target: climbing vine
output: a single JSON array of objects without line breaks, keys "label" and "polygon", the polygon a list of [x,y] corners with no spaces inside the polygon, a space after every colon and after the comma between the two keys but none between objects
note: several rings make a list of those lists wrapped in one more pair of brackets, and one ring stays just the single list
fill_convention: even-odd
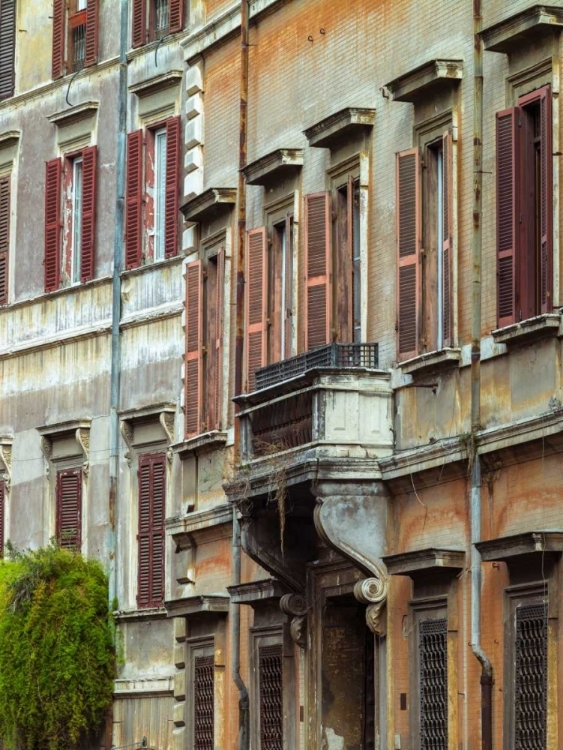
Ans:
[{"label": "climbing vine", "polygon": [[52,545],[36,551],[10,549],[8,559],[0,562],[0,735],[5,747],[17,750],[68,750],[83,745],[100,731],[108,708],[111,704],[115,666],[112,623],[108,614],[108,584],[106,574],[99,563],[84,558],[79,554]]}]

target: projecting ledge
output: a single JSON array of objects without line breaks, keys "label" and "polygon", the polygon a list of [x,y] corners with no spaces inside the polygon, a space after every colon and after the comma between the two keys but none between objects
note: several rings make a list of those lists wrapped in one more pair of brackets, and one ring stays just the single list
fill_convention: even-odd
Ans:
[{"label": "projecting ledge", "polygon": [[361,133],[366,129],[372,128],[375,122],[375,109],[348,107],[328,117],[303,131],[311,147],[332,148],[341,143],[344,138],[348,139],[352,136]]},{"label": "projecting ledge", "polygon": [[247,185],[263,185],[274,180],[279,179],[282,175],[294,173],[303,166],[303,149],[287,149],[278,149],[260,158],[249,164],[242,170],[245,176]]},{"label": "projecting ledge", "polygon": [[548,313],[533,317],[490,332],[496,344],[517,345],[530,341],[557,335],[560,330],[562,318],[561,313]]},{"label": "projecting ledge", "polygon": [[218,595],[200,595],[174,600],[169,600],[164,603],[169,617],[197,615],[205,615],[214,616],[227,614],[229,610],[230,597]]},{"label": "projecting ledge", "polygon": [[453,572],[464,569],[465,561],[465,552],[461,550],[430,548],[419,550],[386,556],[382,558],[390,575],[403,575],[410,576],[434,570],[449,570]]},{"label": "projecting ledge", "polygon": [[253,606],[251,607],[269,602],[275,602],[290,591],[283,583],[274,578],[269,578],[261,580],[227,587],[233,604],[243,604]]},{"label": "projecting ledge", "polygon": [[231,207],[235,204],[237,192],[235,188],[210,188],[197,196],[185,202],[180,208],[186,221],[195,222],[208,221],[212,219],[221,211]]},{"label": "projecting ledge", "polygon": [[436,351],[428,352],[406,361],[399,364],[401,371],[405,374],[425,374],[429,372],[436,371],[458,366],[461,356],[461,350],[458,348],[445,348]]},{"label": "projecting ledge", "polygon": [[560,31],[563,26],[563,8],[538,4],[483,30],[481,34],[485,50],[503,53],[509,53],[514,50],[521,49],[525,46],[540,39],[554,30]]},{"label": "projecting ledge", "polygon": [[475,545],[479,552],[484,562],[508,561],[520,556],[534,554],[561,554],[563,550],[563,531],[534,531],[510,536],[502,537],[480,542]]},{"label": "projecting ledge", "polygon": [[400,76],[385,85],[391,94],[394,101],[414,103],[423,96],[450,88],[461,80],[463,76],[463,60],[434,59]]}]

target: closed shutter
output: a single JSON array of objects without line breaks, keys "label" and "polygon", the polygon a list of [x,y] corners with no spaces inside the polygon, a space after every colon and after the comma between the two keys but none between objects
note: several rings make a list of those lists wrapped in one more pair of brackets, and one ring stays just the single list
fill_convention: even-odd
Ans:
[{"label": "closed shutter", "polygon": [[82,154],[83,162],[82,212],[81,245],[81,281],[85,282],[94,278],[95,225],[96,201],[96,183],[97,147],[93,146],[83,150]]},{"label": "closed shutter", "polygon": [[223,318],[224,296],[224,277],[225,251],[221,248],[217,255],[217,280],[215,306],[216,304],[215,319],[216,322],[215,341],[210,344],[215,346],[215,381],[212,385],[212,391],[214,402],[215,423],[207,427],[221,430],[223,393],[222,394],[223,382]]},{"label": "closed shutter", "polygon": [[453,136],[449,130],[443,137],[443,179],[442,183],[443,225],[443,254],[442,323],[443,343],[444,347],[451,347],[453,342],[452,332],[453,324],[452,269],[452,255],[453,197]]},{"label": "closed shutter", "polygon": [[98,4],[99,0],[87,0],[87,7],[85,43],[85,65],[88,66],[96,65],[98,53]]},{"label": "closed shutter", "polygon": [[552,126],[552,103],[551,88],[547,87],[543,91],[540,98],[540,115],[541,149],[540,155],[541,165],[541,215],[540,220],[541,224],[540,273],[540,304],[542,313],[550,313],[552,308],[553,264],[553,149]]},{"label": "closed shutter", "polygon": [[195,261],[187,265],[186,276],[186,292],[185,315],[186,348],[185,371],[185,431],[188,438],[202,434],[202,395],[203,381],[202,362],[203,290],[201,261]]},{"label": "closed shutter", "polygon": [[65,0],[53,0],[53,27],[52,50],[52,77],[55,79],[64,75],[65,55],[65,27],[66,5]]},{"label": "closed shutter", "polygon": [[46,292],[58,289],[60,283],[61,225],[61,172],[62,166],[60,158],[56,158],[46,163],[45,202],[45,247],[44,268],[45,288]]},{"label": "closed shutter", "polygon": [[246,307],[245,345],[247,392],[252,392],[255,387],[255,371],[266,364],[266,325],[267,315],[266,284],[267,276],[266,253],[267,240],[265,226],[248,232],[248,239],[246,281],[247,294]]},{"label": "closed shutter", "polygon": [[0,178],[0,305],[7,303],[8,299],[9,267],[8,269],[9,259],[10,221],[10,176]]},{"label": "closed shutter", "polygon": [[0,480],[0,558],[3,558],[4,554],[5,523],[5,482]]},{"label": "closed shutter", "polygon": [[166,458],[164,454],[142,455],[139,459],[139,510],[138,541],[138,585],[137,602],[139,607],[156,607],[162,604],[164,597],[164,534],[166,471]]},{"label": "closed shutter", "polygon": [[332,242],[331,201],[330,192],[307,195],[305,202],[305,283],[306,295],[305,314],[306,318],[305,329],[305,349],[310,350],[331,342],[331,286],[332,282],[331,253]]},{"label": "closed shutter", "polygon": [[420,161],[418,149],[412,149],[397,154],[396,201],[397,247],[397,315],[398,337],[398,360],[405,360],[417,355],[419,350],[420,284],[420,214]]},{"label": "closed shutter", "polygon": [[278,645],[262,646],[258,649],[259,673],[260,750],[282,750],[284,745],[283,740],[283,656],[281,643]]},{"label": "closed shutter", "polygon": [[131,269],[140,265],[142,249],[142,208],[143,186],[143,130],[138,130],[128,134],[127,139],[126,201],[125,212],[125,259],[126,269]]},{"label": "closed shutter", "polygon": [[169,0],[169,32],[172,33],[182,30],[183,26],[183,20],[184,0]]},{"label": "closed shutter", "polygon": [[16,1],[16,0],[0,0],[0,100],[13,96],[14,91],[15,66],[14,64],[15,48]]},{"label": "closed shutter", "polygon": [[132,5],[132,47],[138,47],[144,45],[146,41],[146,7],[145,0],[133,0]]},{"label": "closed shutter", "polygon": [[73,469],[57,472],[57,517],[56,538],[61,547],[79,551],[81,546],[81,523],[82,501],[82,469]]},{"label": "closed shutter", "polygon": [[178,245],[179,210],[179,177],[180,155],[180,117],[175,117],[167,120],[166,125],[166,174],[165,197],[165,257],[168,258],[177,255]]},{"label": "closed shutter", "polygon": [[516,286],[517,272],[516,265],[519,223],[519,212],[518,203],[519,185],[520,143],[518,130],[519,108],[512,108],[498,113],[496,117],[497,213],[497,288],[498,326],[502,327],[515,323],[517,319],[516,309]]}]

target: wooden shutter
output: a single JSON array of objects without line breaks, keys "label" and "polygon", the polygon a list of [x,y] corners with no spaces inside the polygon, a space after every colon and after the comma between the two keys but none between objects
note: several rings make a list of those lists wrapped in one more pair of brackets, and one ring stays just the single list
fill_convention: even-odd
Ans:
[{"label": "wooden shutter", "polygon": [[212,385],[212,389],[214,404],[215,423],[212,425],[208,425],[208,428],[221,429],[222,408],[223,370],[223,345],[222,341],[223,335],[224,280],[225,253],[224,249],[220,249],[217,255],[217,274],[215,307],[216,305],[215,318],[216,324],[215,337],[215,341],[210,343],[215,349],[215,381]]},{"label": "wooden shutter", "polygon": [[187,264],[186,277],[186,292],[185,315],[186,348],[185,371],[185,431],[188,438],[202,434],[202,400],[203,378],[202,366],[203,318],[203,290],[202,265],[201,261],[195,261]]},{"label": "wooden shutter", "polygon": [[331,219],[331,197],[329,192],[307,195],[305,201],[305,285],[306,293],[305,316],[305,349],[310,350],[329,343],[331,339],[331,290],[332,286],[331,249],[332,224]]},{"label": "wooden shutter", "polygon": [[0,305],[8,303],[8,291],[9,271],[8,267],[9,261],[10,227],[10,176],[0,178]]},{"label": "wooden shutter", "polygon": [[266,293],[267,273],[267,265],[266,256],[267,240],[265,226],[248,232],[246,279],[247,297],[246,306],[245,348],[247,392],[252,392],[255,387],[255,371],[266,364],[266,343],[267,297]]},{"label": "wooden shutter", "polygon": [[540,197],[541,207],[540,225],[541,235],[540,262],[540,299],[541,313],[547,313],[552,311],[553,261],[553,149],[552,126],[552,104],[551,87],[546,87],[542,92],[540,98],[540,113],[541,149],[540,153],[541,175]]},{"label": "wooden shutter", "polygon": [[162,604],[164,597],[164,535],[166,472],[166,458],[163,453],[153,455],[142,455],[139,459],[138,481],[139,493],[138,555],[138,579],[137,602],[139,607],[156,607]]},{"label": "wooden shutter", "polygon": [[45,292],[56,290],[60,285],[61,225],[61,174],[62,166],[60,158],[56,158],[46,163],[45,202],[45,249],[44,266]]},{"label": "wooden shutter", "polygon": [[146,41],[146,4],[145,0],[133,0],[132,5],[132,47],[138,47],[144,45]]},{"label": "wooden shutter", "polygon": [[169,0],[169,32],[172,33],[182,30],[183,26],[183,20],[184,0]]},{"label": "wooden shutter", "polygon": [[64,75],[65,59],[65,35],[66,5],[65,0],[53,0],[53,27],[52,50],[52,77],[55,79]]},{"label": "wooden shutter", "polygon": [[127,159],[126,182],[125,231],[125,258],[126,270],[140,266],[142,250],[142,209],[143,187],[143,130],[137,130],[127,135]]},{"label": "wooden shutter", "polygon": [[94,278],[95,222],[96,204],[97,146],[85,148],[82,153],[83,163],[82,212],[81,220],[82,224],[81,235],[81,281],[85,282]]},{"label": "wooden shutter", "polygon": [[99,0],[87,0],[87,7],[85,41],[85,66],[91,66],[96,64],[98,53],[98,4]]},{"label": "wooden shutter", "polygon": [[519,209],[518,202],[519,188],[520,142],[518,128],[519,108],[511,108],[498,113],[496,117],[497,213],[497,292],[498,326],[504,327],[517,321],[516,309],[517,275],[516,267],[519,221]]},{"label": "wooden shutter", "polygon": [[420,176],[420,160],[418,148],[397,153],[396,179],[397,275],[398,273],[397,291],[398,360],[404,360],[416,356],[419,350],[420,290],[420,252],[421,234],[420,229],[421,205]]},{"label": "wooden shutter", "polygon": [[453,311],[452,282],[452,254],[453,199],[453,138],[450,130],[443,135],[443,170],[442,193],[443,217],[443,245],[442,252],[443,268],[442,309],[442,323],[443,343],[444,347],[452,347]]},{"label": "wooden shutter", "polygon": [[14,63],[15,47],[16,0],[0,0],[0,100],[13,96],[14,91],[15,66]]},{"label": "wooden shutter", "polygon": [[174,117],[166,120],[166,174],[165,197],[165,258],[176,256],[178,247],[179,207],[179,178],[180,156],[180,117]]},{"label": "wooden shutter", "polygon": [[4,549],[5,527],[5,482],[0,480],[0,558],[4,558]]},{"label": "wooden shutter", "polygon": [[81,468],[57,472],[57,514],[56,537],[61,547],[79,551],[81,546],[81,523],[82,501],[82,473]]}]

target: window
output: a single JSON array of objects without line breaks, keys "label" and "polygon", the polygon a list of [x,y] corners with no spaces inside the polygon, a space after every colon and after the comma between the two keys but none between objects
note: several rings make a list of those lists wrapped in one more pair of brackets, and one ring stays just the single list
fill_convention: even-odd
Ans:
[{"label": "window", "polygon": [[514,685],[513,689],[514,705],[514,750],[542,750],[546,747],[547,735],[547,676],[548,672],[547,657],[548,645],[547,632],[547,604],[544,600],[531,603],[520,603],[515,609],[513,616],[514,640]]},{"label": "window", "polygon": [[259,645],[258,650],[258,681],[259,703],[259,728],[260,750],[283,750],[283,666],[282,643],[271,645]]},{"label": "window", "polygon": [[56,539],[62,548],[80,551],[82,535],[81,517],[82,511],[82,469],[71,469],[69,470],[58,470],[56,477]]},{"label": "window", "polygon": [[291,356],[291,331],[294,261],[292,233],[293,235],[293,216],[288,213],[284,220],[275,223],[272,228],[271,235],[271,240],[268,244],[267,264],[267,363],[277,362]]},{"label": "window", "polygon": [[164,598],[164,545],[165,535],[164,531],[166,484],[166,454],[142,454],[139,458],[138,481],[138,506],[139,510],[138,533],[138,579],[137,602],[139,608],[162,606]]},{"label": "window", "polygon": [[359,179],[350,175],[345,184],[339,185],[336,190],[336,211],[335,262],[337,283],[332,285],[335,297],[333,303],[336,310],[336,329],[334,333],[336,340],[349,343],[361,341],[361,267],[360,244],[360,198]]},{"label": "window", "polygon": [[10,175],[0,177],[0,305],[8,303],[9,263],[10,231],[10,208],[11,186]]},{"label": "window", "polygon": [[80,153],[48,161],[46,167],[45,206],[45,291],[57,290],[64,282],[73,284],[92,280],[94,272],[97,146],[84,148]]},{"label": "window", "polygon": [[132,9],[132,47],[138,47],[169,34],[182,30],[184,23],[184,0],[133,0]]},{"label": "window", "polygon": [[553,191],[552,100],[550,87],[544,87],[519,99],[517,106],[497,113],[497,236],[498,326],[502,327],[552,310],[553,242]]},{"label": "window", "polygon": [[15,63],[16,0],[0,0],[0,100],[8,98],[14,95],[15,71]]},{"label": "window", "polygon": [[168,258],[177,254],[179,227],[180,133],[180,117],[171,117],[163,125],[151,129],[134,131],[128,135],[126,206],[126,238],[125,243],[126,269],[132,269],[146,262]]},{"label": "window", "polygon": [[66,0],[54,0],[53,7],[53,37],[52,60],[52,75],[55,79],[65,75],[96,64],[98,49],[98,0],[69,0],[68,5]]}]

